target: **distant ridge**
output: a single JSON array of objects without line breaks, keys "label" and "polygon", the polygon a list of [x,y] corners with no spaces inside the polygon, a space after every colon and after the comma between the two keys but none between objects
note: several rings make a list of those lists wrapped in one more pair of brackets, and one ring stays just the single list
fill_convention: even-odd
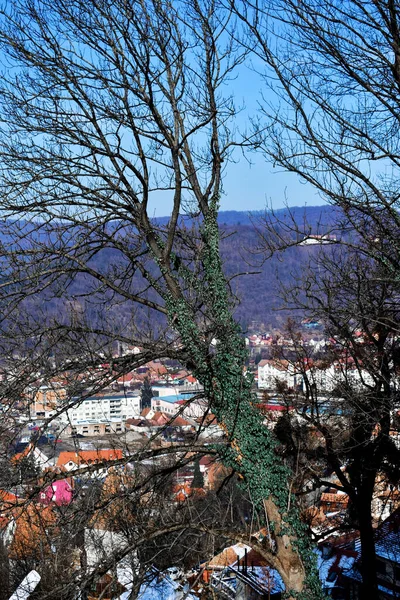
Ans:
[{"label": "distant ridge", "polygon": [[[267,211],[232,211],[220,211],[219,222],[222,230],[228,233],[221,241],[221,252],[225,273],[230,283],[230,289],[239,302],[235,309],[235,316],[244,329],[268,330],[274,327],[281,328],[292,311],[282,310],[284,303],[280,295],[280,284],[288,285],[303,272],[309,253],[316,250],[312,245],[306,248],[299,245],[288,249],[284,258],[275,255],[266,261],[257,251],[259,240],[254,225],[262,232],[262,218]],[[293,221],[301,227],[305,224],[308,232],[323,234],[332,225],[339,213],[337,208],[327,205],[322,206],[281,208],[268,215],[276,218],[278,227],[280,222],[287,220]],[[33,312],[42,310],[45,305],[47,314],[61,314],[68,299],[76,297],[85,298],[90,292],[90,278],[79,273],[67,286],[62,297],[51,293],[48,289],[31,302]],[[91,265],[101,272],[120,267],[122,258],[118,250],[106,248],[91,256]],[[85,313],[89,322],[94,325],[101,323],[102,315],[97,310],[95,303],[85,302]],[[129,321],[131,311],[129,304],[118,306],[117,319]],[[138,322],[147,322],[147,312],[139,307],[136,311]],[[162,226],[168,222],[169,217],[156,217],[155,222]],[[21,222],[21,229],[34,229],[35,223]],[[137,271],[132,280],[141,285],[140,275]],[[6,231],[0,238],[2,243],[9,243]],[[160,315],[153,314],[154,322],[159,323]],[[183,220],[188,221],[191,217],[183,216]],[[46,236],[42,239],[51,239],[51,232],[50,237]]]},{"label": "distant ridge", "polygon": [[[305,220],[311,226],[316,226],[322,219],[325,224],[329,225],[337,214],[339,209],[327,204],[317,206],[297,206],[286,208],[286,207],[275,210],[273,212],[269,210],[241,211],[232,210],[220,211],[218,217],[218,221],[220,225],[230,226],[245,225],[253,225],[254,222],[262,218],[266,214],[273,215],[279,220],[288,218],[290,214],[295,221],[299,223]],[[161,216],[154,219],[161,225],[166,224],[170,217],[168,216]],[[182,215],[183,220],[190,220],[190,216]]]}]

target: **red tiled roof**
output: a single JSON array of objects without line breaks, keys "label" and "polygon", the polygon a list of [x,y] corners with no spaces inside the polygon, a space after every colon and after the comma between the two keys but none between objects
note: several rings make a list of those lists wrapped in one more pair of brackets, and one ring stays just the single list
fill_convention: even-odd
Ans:
[{"label": "red tiled roof", "polygon": [[0,504],[2,508],[7,507],[13,506],[17,504],[19,500],[18,496],[12,493],[5,490],[0,490]]},{"label": "red tiled roof", "polygon": [[173,426],[180,427],[186,426],[190,426],[191,424],[183,418],[179,416],[178,416],[172,421],[171,425]]},{"label": "red tiled roof", "polygon": [[119,377],[117,381],[120,383],[131,381],[135,378],[134,374],[131,372],[129,372]]},{"label": "red tiled roof", "polygon": [[108,450],[80,451],[79,453],[66,451],[60,453],[57,462],[57,466],[64,466],[71,461],[78,465],[96,462],[109,461],[121,459],[123,457],[122,450],[118,449],[106,449]]},{"label": "red tiled roof", "polygon": [[347,494],[329,493],[322,493],[321,498],[321,502],[334,503],[339,503],[347,505],[349,500],[348,496]]}]

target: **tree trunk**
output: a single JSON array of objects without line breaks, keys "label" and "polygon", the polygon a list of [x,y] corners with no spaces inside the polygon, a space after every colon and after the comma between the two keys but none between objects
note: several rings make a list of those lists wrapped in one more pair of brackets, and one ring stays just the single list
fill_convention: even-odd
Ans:
[{"label": "tree trunk", "polygon": [[358,502],[358,507],[357,511],[359,523],[360,538],[361,546],[361,562],[360,569],[362,577],[362,597],[371,600],[378,600],[378,588],[376,566],[375,541],[374,536],[374,530],[372,525],[371,508],[371,498],[369,494],[361,492]]},{"label": "tree trunk", "polygon": [[276,553],[276,559],[280,566],[279,572],[284,582],[286,590],[299,594],[303,591],[305,580],[305,570],[303,562],[299,554],[296,549],[294,538],[282,533],[282,530],[286,528],[283,515],[281,515],[274,501],[271,498],[264,501],[265,512],[267,516],[268,522],[274,524],[274,532],[273,539],[276,545],[275,551]]}]

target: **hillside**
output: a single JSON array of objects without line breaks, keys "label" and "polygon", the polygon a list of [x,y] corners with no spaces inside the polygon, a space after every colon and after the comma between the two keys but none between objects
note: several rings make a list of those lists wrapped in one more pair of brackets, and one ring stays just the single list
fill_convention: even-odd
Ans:
[{"label": "hillside", "polygon": [[[221,248],[225,272],[230,282],[231,289],[237,299],[235,314],[244,329],[268,329],[282,326],[289,316],[279,295],[280,286],[289,284],[292,277],[301,274],[303,261],[317,248],[296,246],[285,252],[284,260],[278,255],[266,260],[262,254],[255,252],[260,241],[256,231],[263,232],[263,212],[257,212],[250,215],[246,212],[226,211],[220,213],[219,219],[222,237]],[[74,306],[80,307],[91,326],[96,326],[107,321],[107,326],[124,328],[131,321],[132,307],[127,303],[120,303],[112,299],[108,291],[105,296],[87,275],[77,274],[71,279],[66,278],[50,288],[27,299],[24,305],[34,317],[46,313],[49,318],[69,313],[64,307],[72,300]],[[322,232],[332,223],[335,216],[335,209],[328,206],[321,207],[298,207],[291,210],[292,218],[299,224],[306,222],[313,233]],[[97,271],[105,273],[126,271],[126,257],[113,248],[103,248],[93,253],[90,258],[90,265]],[[142,328],[145,324],[153,329],[161,319],[160,315],[138,307],[135,312],[135,323]],[[133,289],[140,289],[144,285],[137,271],[132,273],[129,286]],[[279,227],[279,222],[288,218],[288,210],[282,209],[275,213],[276,227]],[[21,229],[35,228],[33,224],[26,223],[21,225]],[[161,226],[168,221],[168,217],[156,219]],[[149,298],[153,296],[154,292],[149,292]],[[47,239],[52,239],[52,232]]]}]

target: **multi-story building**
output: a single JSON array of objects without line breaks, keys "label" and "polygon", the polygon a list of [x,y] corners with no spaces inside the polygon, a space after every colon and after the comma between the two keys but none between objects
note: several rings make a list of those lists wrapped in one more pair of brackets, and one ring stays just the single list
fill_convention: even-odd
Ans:
[{"label": "multi-story building", "polygon": [[154,412],[162,412],[168,415],[174,415],[181,411],[183,417],[188,418],[202,417],[206,411],[208,405],[205,399],[201,399],[191,400],[193,394],[176,394],[169,396],[152,397],[151,407]]},{"label": "multi-story building", "polygon": [[125,423],[127,419],[137,417],[140,413],[140,397],[138,394],[126,393],[104,393],[79,401],[79,398],[74,399],[76,403],[60,415],[61,420],[67,428],[67,433],[77,433],[83,435],[101,435],[105,433],[120,432],[125,431]]},{"label": "multi-story building", "polygon": [[296,373],[292,365],[286,361],[261,360],[258,366],[258,387],[261,389],[265,389],[274,390],[279,382],[286,384],[289,389],[295,389],[302,382],[302,378],[301,374]]},{"label": "multi-story building", "polygon": [[318,364],[310,364],[297,370],[293,364],[286,361],[270,360],[262,360],[258,365],[258,387],[261,389],[275,390],[279,382],[285,383],[289,389],[300,389],[304,387],[304,378],[307,377],[309,384],[314,385],[319,393],[327,393],[331,392],[345,381],[356,390],[360,390],[365,386],[370,386],[375,383],[370,373],[364,369],[358,368],[352,364],[342,363],[338,361],[327,366],[322,366]]},{"label": "multi-story building", "polygon": [[34,420],[36,419],[51,418],[55,416],[57,409],[61,406],[67,395],[66,389],[62,384],[54,384],[50,385],[42,385],[39,387],[33,387],[27,390],[27,396],[30,400],[29,403],[29,417]]}]

